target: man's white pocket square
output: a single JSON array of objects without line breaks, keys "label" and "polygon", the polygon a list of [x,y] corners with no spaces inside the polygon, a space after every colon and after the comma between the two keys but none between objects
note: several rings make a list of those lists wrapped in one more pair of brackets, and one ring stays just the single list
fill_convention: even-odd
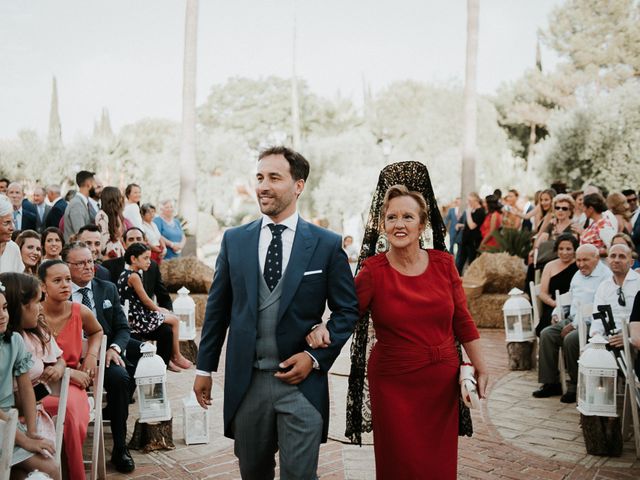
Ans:
[{"label": "man's white pocket square", "polygon": [[322,270],[312,270],[314,271],[310,271],[304,272],[304,276],[312,275],[317,274],[323,273],[322,272]]},{"label": "man's white pocket square", "polygon": [[102,307],[103,309],[107,309],[112,307],[112,304],[109,299],[105,299],[103,302],[103,306]]}]

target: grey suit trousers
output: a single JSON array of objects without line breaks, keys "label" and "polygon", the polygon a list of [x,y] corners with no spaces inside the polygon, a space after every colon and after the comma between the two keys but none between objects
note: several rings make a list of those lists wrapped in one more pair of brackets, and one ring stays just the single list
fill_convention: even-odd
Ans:
[{"label": "grey suit trousers", "polygon": [[578,361],[580,353],[579,348],[579,338],[578,331],[574,330],[567,334],[564,339],[560,336],[562,329],[571,321],[565,320],[556,324],[547,327],[543,329],[540,336],[539,359],[539,382],[545,384],[551,384],[560,382],[558,367],[559,348],[563,349],[564,360],[569,374],[567,381],[567,392],[576,392],[578,372]]},{"label": "grey suit trousers", "polygon": [[321,415],[299,390],[296,386],[284,383],[273,376],[275,372],[254,369],[250,386],[233,420],[233,431],[235,439],[234,450],[239,460],[241,476],[245,480],[270,480],[275,478],[275,453],[279,450],[280,479],[285,480],[312,480],[317,479],[318,454],[321,441],[323,422]]}]

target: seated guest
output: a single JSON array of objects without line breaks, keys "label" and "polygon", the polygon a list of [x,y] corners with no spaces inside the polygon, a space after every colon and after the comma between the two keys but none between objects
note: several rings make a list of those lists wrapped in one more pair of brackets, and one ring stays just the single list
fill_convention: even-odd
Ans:
[{"label": "seated guest", "polygon": [[[596,291],[593,304],[593,313],[599,312],[597,307],[601,305],[610,305],[617,330],[621,328],[622,321],[628,322],[635,297],[640,287],[640,275],[631,268],[633,261],[631,249],[627,245],[617,244],[609,248],[608,263],[613,275],[602,282]],[[598,334],[605,335],[605,330],[600,319],[594,319],[590,331],[591,336]]]},{"label": "seated guest", "polygon": [[122,243],[122,236],[125,230],[125,220],[123,215],[124,201],[124,197],[117,187],[108,186],[103,189],[101,196],[102,209],[97,214],[95,218],[95,224],[98,226],[101,233],[102,255],[104,259],[121,257],[124,253],[124,247]]},{"label": "seated guest", "polygon": [[15,242],[13,242],[11,237],[15,229],[12,212],[13,212],[13,206],[6,196],[0,194],[0,273],[7,272],[23,272],[25,267],[22,261],[20,249]]},{"label": "seated guest", "polygon": [[625,233],[618,233],[612,238],[611,245],[620,244],[626,244],[632,251],[632,256],[634,260],[633,264],[632,269],[636,270],[636,269],[640,268],[640,260],[638,259],[638,255],[635,244],[629,235]]},{"label": "seated guest", "polygon": [[139,228],[143,228],[143,220],[141,214],[140,204],[141,196],[141,190],[140,186],[134,183],[130,183],[125,190],[125,204],[123,214],[128,221],[130,226],[134,226]]},{"label": "seated guest", "polygon": [[101,240],[101,234],[98,226],[94,224],[89,224],[81,227],[75,238],[78,241],[82,242],[90,249],[94,263],[95,277],[102,280],[110,281],[111,279],[110,272],[99,263],[101,258],[102,247]]},{"label": "seated guest", "polygon": [[[40,265],[38,272],[46,298],[42,303],[42,313],[57,343],[63,351],[63,359],[72,370],[70,379],[67,414],[65,420],[63,435],[65,461],[70,479],[85,479],[85,473],[82,448],[86,436],[89,420],[89,403],[86,391],[96,375],[97,360],[103,333],[100,325],[90,309],[83,304],[70,301],[71,292],[71,278],[69,268],[62,260],[50,260]],[[49,415],[57,415],[58,397],[47,396],[43,400],[43,404]],[[87,339],[88,343],[86,356],[82,358],[83,332]]]},{"label": "seated guest", "polygon": [[610,245],[612,238],[617,232],[611,222],[610,217],[604,214],[607,210],[606,202],[603,196],[598,193],[585,194],[583,201],[585,213],[590,222],[589,226],[580,234],[580,244],[593,244],[599,249],[601,256],[606,256],[606,252]]},{"label": "seated guest", "polygon": [[[0,281],[6,287],[5,295],[10,300],[11,307],[9,315],[16,320],[19,327],[18,331],[22,336],[27,350],[32,356],[33,364],[29,371],[29,376],[32,384],[37,391],[37,384],[44,384],[60,382],[65,370],[65,363],[61,356],[62,352],[52,336],[40,313],[41,287],[37,277],[20,273],[5,273],[0,275]],[[37,432],[41,437],[55,444],[55,425],[51,417],[45,410],[41,402],[42,398],[36,395]]]},{"label": "seated guest", "polygon": [[180,256],[186,242],[186,237],[179,220],[175,216],[175,210],[173,201],[169,199],[165,199],[160,202],[160,215],[154,218],[153,220],[162,236],[164,242],[167,248],[165,259],[168,260]]},{"label": "seated guest", "polygon": [[46,228],[51,227],[59,228],[61,220],[67,207],[67,203],[61,195],[61,187],[53,184],[46,187],[46,195],[48,200],[51,205],[51,209],[47,215],[46,215],[44,227]]},{"label": "seated guest", "polygon": [[16,243],[20,249],[22,261],[25,266],[25,273],[33,275],[37,275],[37,269],[40,263],[42,256],[41,237],[35,230],[24,230],[16,239]]},{"label": "seated guest", "polygon": [[[95,278],[93,253],[83,242],[73,242],[62,251],[64,261],[69,265],[73,301],[87,306],[96,317],[107,337],[108,350],[106,351],[104,386],[107,393],[107,415],[111,422],[111,429],[113,436],[113,448],[111,461],[119,472],[128,473],[134,470],[135,464],[126,446],[126,437],[129,402],[135,388],[135,365],[124,361],[124,353],[127,348],[139,350],[140,342],[130,340],[130,330],[115,285],[109,281],[105,281]],[[98,235],[100,233],[87,231],[85,233]]]},{"label": "seated guest", "polygon": [[570,233],[563,233],[554,241],[554,252],[558,258],[547,263],[543,270],[541,280],[541,289],[539,297],[542,302],[542,309],[540,321],[536,328],[536,332],[538,336],[542,330],[551,324],[551,314],[556,305],[555,293],[558,291],[562,294],[566,293],[569,289],[572,278],[578,269],[575,262],[575,252],[578,247],[578,240]]},{"label": "seated guest", "polygon": [[164,244],[164,241],[157,226],[153,221],[156,211],[154,206],[148,203],[147,203],[140,206],[140,211],[142,218],[142,229],[147,239],[147,245],[151,248],[152,256],[151,255],[152,260],[159,264],[160,264],[166,253],[166,248]]},{"label": "seated guest", "polygon": [[49,260],[61,260],[60,253],[65,244],[64,237],[62,231],[55,227],[49,227],[44,230],[41,237],[41,243],[43,255],[42,262]]},{"label": "seated guest", "polygon": [[191,362],[184,358],[180,351],[179,344],[179,321],[177,317],[167,310],[160,307],[148,296],[144,289],[141,276],[139,272],[148,270],[150,263],[150,249],[142,243],[135,243],[126,248],[125,259],[129,268],[125,269],[121,274],[117,282],[118,289],[122,302],[129,301],[128,312],[128,319],[131,330],[145,339],[147,334],[152,334],[161,324],[168,324],[173,330],[172,361],[178,368],[191,368]]},{"label": "seated guest", "polygon": [[532,393],[535,398],[543,398],[563,394],[558,369],[558,360],[559,350],[562,346],[566,366],[569,372],[569,378],[567,382],[567,391],[561,398],[561,403],[575,403],[578,368],[579,348],[578,322],[577,317],[579,308],[583,305],[593,304],[595,292],[602,281],[610,276],[611,272],[605,264],[599,261],[599,251],[593,244],[587,244],[579,247],[576,251],[576,263],[578,271],[572,278],[569,290],[572,296],[572,301],[568,317],[564,320],[544,328],[540,335],[538,380],[543,385],[537,390]]},{"label": "seated guest", "polygon": [[[60,479],[58,466],[54,460],[55,444],[49,440],[38,437],[37,429],[36,399],[29,375],[29,371],[33,364],[31,355],[27,350],[22,337],[19,333],[19,319],[11,313],[22,309],[21,299],[17,288],[8,293],[6,287],[0,282],[0,351],[0,419],[7,421],[6,410],[15,407],[19,408],[26,423],[19,423],[15,435],[15,443],[13,451],[9,453],[9,466],[11,466],[11,478],[26,478],[29,473],[36,469],[47,474],[56,480]],[[14,385],[18,387],[14,396]]]}]

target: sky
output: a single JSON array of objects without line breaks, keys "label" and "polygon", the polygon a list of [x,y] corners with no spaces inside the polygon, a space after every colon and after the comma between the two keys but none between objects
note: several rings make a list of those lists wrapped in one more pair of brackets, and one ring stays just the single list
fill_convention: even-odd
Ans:
[{"label": "sky", "polygon": [[[0,139],[14,138],[20,129],[31,128],[45,135],[48,127],[52,77],[57,78],[63,140],[70,141],[79,134],[91,133],[103,107],[108,109],[114,130],[149,116],[180,121],[181,109],[185,0],[0,0]],[[464,80],[466,37],[466,0],[296,0],[297,29],[297,71],[315,93],[328,97],[340,95],[361,104],[364,81],[374,93],[395,81],[407,79],[444,84],[462,85]],[[198,105],[204,102],[212,86],[235,76],[262,78],[272,75],[291,76],[294,0],[199,0],[197,98]],[[548,15],[562,0],[480,0],[478,71],[478,92],[491,95],[502,83],[515,80],[535,62],[536,30],[546,27]],[[552,66],[557,60],[553,53],[543,48],[543,65]]]}]

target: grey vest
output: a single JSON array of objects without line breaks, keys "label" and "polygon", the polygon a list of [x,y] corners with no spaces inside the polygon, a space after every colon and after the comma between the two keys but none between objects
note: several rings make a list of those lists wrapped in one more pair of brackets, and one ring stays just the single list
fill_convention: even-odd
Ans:
[{"label": "grey vest", "polygon": [[257,334],[256,341],[256,354],[254,362],[254,368],[265,370],[276,371],[280,362],[276,338],[276,331],[278,320],[278,316],[284,275],[280,280],[273,291],[270,291],[262,275],[260,275],[259,285],[258,304]]}]

